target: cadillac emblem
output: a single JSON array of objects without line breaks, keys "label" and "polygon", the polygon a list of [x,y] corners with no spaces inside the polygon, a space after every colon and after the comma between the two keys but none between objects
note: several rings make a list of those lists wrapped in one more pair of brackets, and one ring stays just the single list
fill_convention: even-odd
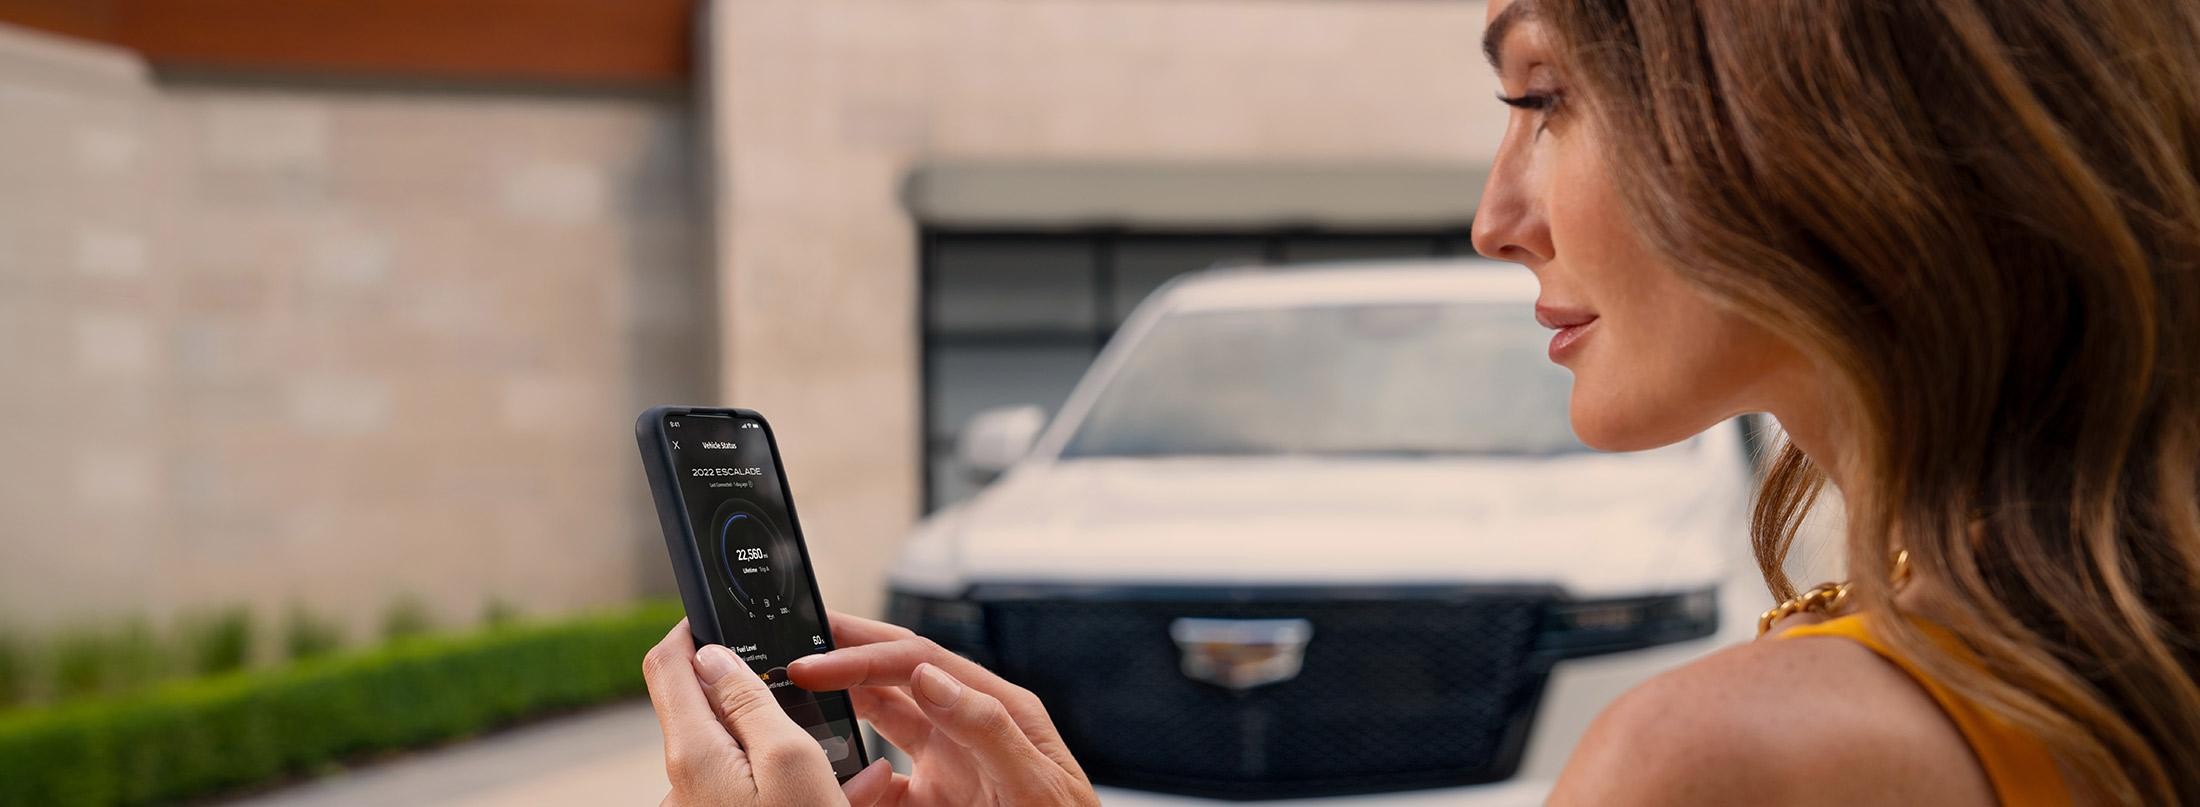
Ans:
[{"label": "cadillac emblem", "polygon": [[1187,677],[1237,691],[1244,691],[1293,679],[1299,674],[1313,625],[1306,619],[1258,619],[1254,620],[1181,618],[1172,621],[1169,632],[1181,655],[1181,670]]}]

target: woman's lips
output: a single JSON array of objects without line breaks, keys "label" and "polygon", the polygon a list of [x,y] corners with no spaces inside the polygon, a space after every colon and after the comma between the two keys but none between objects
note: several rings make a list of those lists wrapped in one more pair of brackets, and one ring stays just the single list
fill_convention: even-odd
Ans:
[{"label": "woman's lips", "polygon": [[1564,359],[1581,340],[1585,338],[1595,325],[1596,318],[1592,317],[1587,321],[1579,324],[1562,327],[1554,334],[1548,349],[1548,357],[1555,363],[1563,363]]},{"label": "woman's lips", "polygon": [[1586,336],[1598,319],[1596,314],[1580,309],[1538,303],[1535,308],[1536,319],[1539,324],[1556,331],[1550,343],[1548,354],[1553,363],[1562,363],[1565,356]]}]

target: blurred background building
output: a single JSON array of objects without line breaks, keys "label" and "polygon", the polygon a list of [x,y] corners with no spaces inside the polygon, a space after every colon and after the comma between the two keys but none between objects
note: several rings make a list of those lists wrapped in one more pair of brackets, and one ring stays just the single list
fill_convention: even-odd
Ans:
[{"label": "blurred background building", "polygon": [[873,613],[894,545],[923,512],[971,492],[949,450],[965,417],[995,404],[1056,405],[1132,304],[1175,274],[1218,264],[1468,253],[1467,226],[1503,117],[1477,47],[1483,4],[1442,0],[249,0],[0,0],[0,516],[0,620],[35,626],[116,613],[167,614],[208,604],[311,605],[359,625],[396,596],[461,621],[492,599],[547,613],[667,592],[670,583],[631,440],[630,418],[652,402],[726,403],[760,409],[776,421],[828,600]]},{"label": "blurred background building", "polygon": [[718,394],[709,222],[700,201],[703,132],[687,87],[693,10],[682,2],[17,2],[1,5],[0,99],[0,368],[0,557],[0,616],[32,624],[243,602],[265,612],[299,603],[361,625],[395,597],[416,597],[452,621],[468,621],[491,598],[541,612],[624,599],[661,584],[626,422],[645,403]]}]

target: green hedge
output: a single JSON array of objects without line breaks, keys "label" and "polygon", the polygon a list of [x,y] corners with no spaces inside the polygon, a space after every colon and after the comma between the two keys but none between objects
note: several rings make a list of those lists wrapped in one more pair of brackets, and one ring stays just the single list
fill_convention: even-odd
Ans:
[{"label": "green hedge", "polygon": [[420,637],[361,654],[327,657],[285,667],[165,685],[136,696],[0,715],[0,805],[113,805],[172,801],[323,769],[350,755],[416,746],[473,734],[536,713],[593,704],[642,692],[641,657],[682,616],[678,604],[653,604],[626,611],[549,624],[511,626],[468,635]]}]

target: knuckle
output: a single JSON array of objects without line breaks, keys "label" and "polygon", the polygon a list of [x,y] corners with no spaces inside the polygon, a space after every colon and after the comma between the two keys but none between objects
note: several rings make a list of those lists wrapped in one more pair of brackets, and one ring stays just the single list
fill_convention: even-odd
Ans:
[{"label": "knuckle", "polygon": [[[768,688],[761,686],[722,686],[716,694],[716,700],[721,712],[729,721],[740,722],[756,714],[763,709],[778,709],[777,700]],[[729,676],[729,680],[738,683],[742,680],[737,676]]]},{"label": "knuckle", "polygon": [[964,696],[972,701],[970,711],[973,716],[988,723],[1002,723],[1011,721],[1011,715],[1002,701],[983,692],[966,688]]},{"label": "knuckle", "polygon": [[981,693],[967,692],[965,697],[972,697],[975,701],[970,708],[968,719],[977,730],[996,742],[1006,744],[1023,739],[1022,731],[1002,702]]},{"label": "knuckle", "polygon": [[665,644],[659,644],[650,649],[644,656],[642,662],[643,673],[646,679],[653,680],[671,670],[671,665],[676,659],[677,654]]},{"label": "knuckle", "polygon": [[759,770],[779,771],[796,770],[807,763],[809,749],[788,741],[773,740],[753,745],[749,752],[751,759]]},{"label": "knuckle", "polygon": [[671,783],[678,784],[690,781],[700,766],[693,751],[681,746],[674,746],[666,748],[665,759],[666,772]]},{"label": "knuckle", "polygon": [[1047,711],[1043,701],[1030,691],[1017,686],[1009,693],[1008,700],[1012,711],[1032,715],[1043,718],[1047,717]]}]

